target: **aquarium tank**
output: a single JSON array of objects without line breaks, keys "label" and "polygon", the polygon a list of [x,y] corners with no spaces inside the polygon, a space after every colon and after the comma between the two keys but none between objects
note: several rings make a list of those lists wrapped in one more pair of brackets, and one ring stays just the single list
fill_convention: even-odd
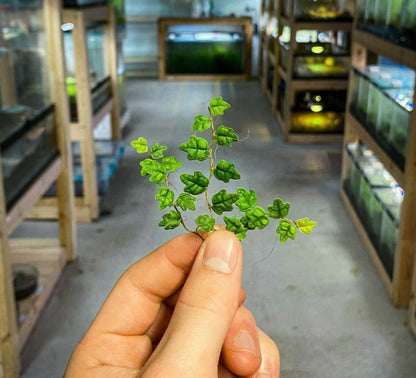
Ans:
[{"label": "aquarium tank", "polygon": [[293,0],[294,4],[294,15],[296,20],[340,20],[342,19],[351,20],[354,7],[354,0],[313,0],[315,1],[307,0]]},{"label": "aquarium tank", "polygon": [[50,74],[48,56],[48,43],[45,30],[45,22],[44,1],[9,2],[0,1],[0,29],[2,44],[0,48],[0,137],[1,165],[7,210],[11,208],[21,195],[58,153],[54,117],[54,107],[51,99]]}]

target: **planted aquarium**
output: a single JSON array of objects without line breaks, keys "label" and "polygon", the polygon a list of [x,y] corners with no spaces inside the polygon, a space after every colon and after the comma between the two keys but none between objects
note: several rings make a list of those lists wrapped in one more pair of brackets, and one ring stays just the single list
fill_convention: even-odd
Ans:
[{"label": "planted aquarium", "polygon": [[307,132],[328,133],[341,132],[344,127],[344,113],[346,97],[346,91],[335,91],[324,90],[320,91],[305,91],[296,93],[295,98],[295,106],[292,112],[292,130],[296,132]]},{"label": "planted aquarium", "polygon": [[393,274],[394,259],[397,242],[399,223],[401,208],[402,207],[395,205],[391,206],[384,206],[381,220],[380,243],[379,247],[380,255],[384,257],[384,265],[391,278]]},{"label": "planted aquarium", "polygon": [[242,26],[222,25],[194,25],[177,25],[169,26],[165,37],[166,49],[166,74],[243,74],[245,67],[245,50],[244,48],[245,38]]},{"label": "planted aquarium", "polygon": [[354,4],[353,0],[316,0],[312,1],[308,0],[293,0],[294,4],[294,15],[297,20],[338,20],[345,19],[350,20],[352,17],[352,12]]},{"label": "planted aquarium", "polygon": [[338,56],[314,56],[312,57],[295,57],[294,60],[294,69],[293,67],[294,76],[298,78],[322,78],[326,77],[331,78],[343,78],[348,76],[350,61],[350,57],[346,56],[342,57]]},{"label": "planted aquarium", "polygon": [[0,14],[0,29],[2,44],[0,51],[0,138],[1,164],[7,209],[10,209],[28,187],[58,153],[54,119],[54,108],[51,102],[49,76],[50,76],[46,35],[44,27],[45,23],[45,14],[42,1],[34,1],[2,3]]},{"label": "planted aquarium", "polygon": [[[108,70],[106,63],[104,38],[105,30],[103,25],[95,25],[88,28],[86,32],[86,38],[88,58],[89,80],[92,96],[92,104],[93,112],[95,112],[111,97],[110,80]],[[64,44],[67,75],[66,82],[70,105],[71,118],[72,122],[77,120],[77,106],[76,99],[77,89],[74,47],[72,32],[71,28],[64,30]]]}]

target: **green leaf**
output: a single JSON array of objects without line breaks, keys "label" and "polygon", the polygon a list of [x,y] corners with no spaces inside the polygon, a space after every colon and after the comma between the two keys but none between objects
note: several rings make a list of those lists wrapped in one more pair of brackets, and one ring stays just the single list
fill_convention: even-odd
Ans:
[{"label": "green leaf", "polygon": [[174,199],[174,192],[169,189],[166,187],[159,187],[154,199],[160,202],[159,206],[159,210],[162,210],[167,207],[171,207],[173,205]]},{"label": "green leaf", "polygon": [[234,216],[232,217],[224,216],[223,218],[226,225],[226,229],[232,232],[237,236],[240,241],[244,239],[245,238],[247,233],[247,229],[243,226],[238,217]]},{"label": "green leaf", "polygon": [[202,230],[208,232],[213,230],[214,228],[215,223],[215,219],[211,217],[208,215],[201,215],[197,217],[195,221],[198,227]]},{"label": "green leaf", "polygon": [[276,230],[276,234],[277,232],[280,236],[280,242],[282,243],[286,242],[289,238],[293,240],[295,240],[296,236],[296,231],[297,231],[296,227],[287,220],[282,219],[284,220],[281,220],[277,229]]},{"label": "green leaf", "polygon": [[146,138],[140,137],[136,140],[130,142],[131,146],[136,149],[137,153],[144,153],[148,152],[148,147]]},{"label": "green leaf", "polygon": [[158,161],[149,158],[140,162],[141,168],[142,166],[141,175],[143,176],[150,175],[149,180],[151,182],[160,184],[164,182],[166,179],[166,170],[163,164]]},{"label": "green leaf", "polygon": [[268,206],[268,210],[270,218],[278,219],[287,217],[289,213],[290,205],[289,203],[285,202],[278,198],[276,198],[273,203],[273,205]]},{"label": "green leaf", "polygon": [[176,160],[175,156],[167,156],[169,157],[164,157],[162,160],[162,164],[163,164],[167,172],[175,172],[177,169],[178,168],[182,166],[182,162]]},{"label": "green leaf", "polygon": [[203,193],[208,186],[209,184],[209,179],[200,172],[199,171],[195,171],[193,175],[187,174],[181,174],[180,179],[185,185],[184,191],[191,194],[195,195]]},{"label": "green leaf", "polygon": [[230,109],[231,105],[223,100],[222,97],[216,97],[210,100],[209,106],[211,114],[215,116],[218,115],[223,115],[225,110]]},{"label": "green leaf", "polygon": [[215,140],[218,145],[223,146],[231,147],[233,142],[237,142],[239,139],[232,128],[224,126],[225,125],[219,125],[216,131],[216,135]]},{"label": "green leaf", "polygon": [[163,220],[157,224],[161,227],[164,227],[165,230],[170,230],[175,228],[179,226],[181,217],[179,213],[177,211],[171,210],[168,214],[164,214],[163,216]]},{"label": "green leaf", "polygon": [[195,205],[194,201],[195,203],[196,198],[191,195],[187,193],[181,193],[177,199],[176,204],[184,211],[188,210],[187,209],[191,210],[195,210],[196,209]]},{"label": "green leaf", "polygon": [[160,143],[155,143],[151,148],[150,153],[151,151],[151,157],[154,159],[159,159],[163,158],[164,152],[165,151],[167,150],[167,146],[163,145],[158,144]]},{"label": "green leaf", "polygon": [[185,142],[179,145],[179,149],[187,153],[187,158],[190,160],[196,160],[203,161],[207,159],[209,155],[209,144],[207,140],[203,138],[195,136],[191,136],[188,142]]},{"label": "green leaf", "polygon": [[299,219],[295,222],[300,232],[305,234],[309,234],[313,231],[311,230],[318,224],[314,221],[311,221],[307,218],[301,218],[303,219]]},{"label": "green leaf", "polygon": [[238,199],[236,202],[236,204],[241,212],[245,212],[251,209],[251,208],[257,204],[257,198],[256,194],[254,190],[250,190],[248,191],[243,188],[238,188],[237,191]]},{"label": "green leaf", "polygon": [[233,209],[233,204],[237,201],[238,197],[237,194],[231,193],[227,193],[225,189],[222,189],[221,191],[217,193],[212,196],[212,209],[216,214],[220,215],[225,211],[232,211]]},{"label": "green leaf", "polygon": [[232,179],[240,179],[241,177],[240,173],[239,172],[235,170],[235,166],[233,163],[224,161],[225,160],[220,160],[222,161],[219,161],[216,167],[213,172],[214,175],[217,179],[227,183]]},{"label": "green leaf", "polygon": [[191,130],[195,130],[201,132],[202,132],[210,128],[211,126],[211,124],[209,118],[203,115],[199,115],[194,118],[195,122],[194,123],[191,127]]},{"label": "green leaf", "polygon": [[248,229],[253,229],[257,228],[262,229],[266,227],[269,223],[269,219],[264,209],[258,206],[257,206],[252,209],[246,212],[245,217],[244,215],[241,219],[242,224]]}]

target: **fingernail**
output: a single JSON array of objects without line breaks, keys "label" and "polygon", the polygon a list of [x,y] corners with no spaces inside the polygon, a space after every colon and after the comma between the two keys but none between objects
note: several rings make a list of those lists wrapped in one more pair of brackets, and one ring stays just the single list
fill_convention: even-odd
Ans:
[{"label": "fingernail", "polygon": [[259,355],[259,351],[256,343],[253,337],[250,332],[243,330],[242,330],[234,337],[232,346],[234,350],[240,351],[249,352],[255,355]]},{"label": "fingernail", "polygon": [[203,248],[204,248],[203,255],[203,264],[207,267],[213,270],[224,273],[231,273],[236,266],[238,254],[234,240],[228,232],[216,231],[208,237]]}]

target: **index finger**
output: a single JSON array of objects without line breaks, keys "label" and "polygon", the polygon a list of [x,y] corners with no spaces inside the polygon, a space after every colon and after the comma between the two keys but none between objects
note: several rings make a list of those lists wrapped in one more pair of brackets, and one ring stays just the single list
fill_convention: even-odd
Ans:
[{"label": "index finger", "polygon": [[144,335],[155,319],[162,301],[177,291],[184,283],[202,243],[202,239],[195,234],[189,233],[174,238],[155,250],[144,258],[131,266],[121,277],[106,300],[90,328],[89,333],[111,333],[125,336],[136,335]]}]

